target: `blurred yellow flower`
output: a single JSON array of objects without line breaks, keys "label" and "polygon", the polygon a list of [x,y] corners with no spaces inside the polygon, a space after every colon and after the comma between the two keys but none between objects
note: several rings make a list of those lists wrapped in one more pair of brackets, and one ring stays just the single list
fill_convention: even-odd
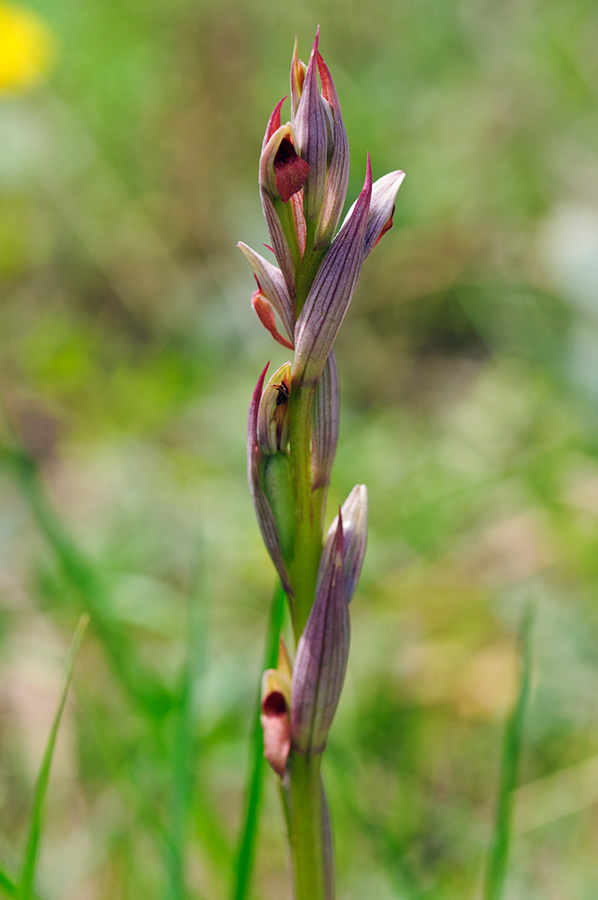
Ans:
[{"label": "blurred yellow flower", "polygon": [[26,89],[44,77],[50,68],[55,54],[55,42],[52,32],[38,16],[32,12],[0,0],[0,93],[10,93]]}]

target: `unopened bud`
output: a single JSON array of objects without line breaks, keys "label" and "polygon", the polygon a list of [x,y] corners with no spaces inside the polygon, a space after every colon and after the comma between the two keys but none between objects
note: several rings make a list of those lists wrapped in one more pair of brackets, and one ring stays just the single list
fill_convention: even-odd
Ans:
[{"label": "unopened bud", "polygon": [[[364,558],[367,540],[368,495],[366,485],[356,485],[342,506],[341,511],[344,539],[344,549],[343,556],[346,576],[347,596],[349,603],[354,593],[360,574]],[[337,516],[332,523],[327,535],[320,565],[321,570],[330,564],[330,560],[335,551],[335,538],[339,520]]]},{"label": "unopened bud", "polygon": [[[264,380],[268,365],[265,366],[255,388],[249,410],[247,434],[247,447],[248,481],[256,515],[265,544],[280,577],[284,589],[289,596],[293,595],[291,584],[283,556],[279,526],[264,486],[264,470],[266,460],[277,457],[265,457],[260,448],[258,440],[258,415]],[[277,454],[277,456],[286,458],[286,454]],[[287,535],[287,542],[291,539]]]},{"label": "unopened bud", "polygon": [[300,100],[293,121],[298,146],[301,156],[309,165],[304,187],[304,212],[307,220],[317,221],[324,196],[328,165],[332,143],[332,119],[330,108],[320,93],[317,81],[317,65],[319,30],[314,43],[305,75]]},{"label": "unopened bud", "polygon": [[330,351],[323,372],[316,386],[313,408],[312,470],[313,474],[312,489],[328,486],[338,441],[340,416],[339,412],[340,396],[338,373],[334,352]]},{"label": "unopened bud", "polygon": [[328,563],[319,573],[314,603],[307,622],[298,644],[292,679],[291,706],[291,727],[293,748],[298,752],[307,755],[321,754],[324,750],[329,730],[340,698],[348,661],[350,637],[350,626],[343,555],[343,538],[342,517],[340,517]]},{"label": "unopened bud", "polygon": [[324,258],[297,320],[295,335],[294,381],[300,382],[305,379],[317,381],[320,377],[357,285],[362,265],[365,233],[371,194],[371,168],[368,155],[365,183],[361,193],[352,210]]}]

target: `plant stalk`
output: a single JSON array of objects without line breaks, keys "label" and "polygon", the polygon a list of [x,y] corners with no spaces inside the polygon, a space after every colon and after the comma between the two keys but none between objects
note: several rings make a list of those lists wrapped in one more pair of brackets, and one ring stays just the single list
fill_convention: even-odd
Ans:
[{"label": "plant stalk", "polygon": [[288,762],[287,781],[283,788],[285,813],[289,835],[293,878],[293,900],[332,900],[331,855],[329,846],[330,834],[327,826],[327,813],[321,779],[321,755],[307,756],[291,751]]},{"label": "plant stalk", "polygon": [[291,575],[295,597],[292,606],[292,619],[295,642],[299,640],[308,618],[314,599],[323,539],[323,519],[322,510],[325,499],[321,491],[313,492],[311,476],[311,417],[315,386],[303,383],[293,384],[291,391],[290,420],[290,457],[294,492],[295,516],[294,552],[291,567]]}]

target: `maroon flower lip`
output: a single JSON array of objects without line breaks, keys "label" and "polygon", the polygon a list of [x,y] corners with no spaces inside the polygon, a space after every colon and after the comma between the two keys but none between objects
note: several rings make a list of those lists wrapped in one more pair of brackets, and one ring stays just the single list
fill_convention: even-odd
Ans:
[{"label": "maroon flower lip", "polygon": [[309,164],[296,153],[294,146],[290,139],[285,137],[281,142],[273,160],[276,186],[283,202],[288,202],[292,196],[302,189],[307,179],[310,169]]}]

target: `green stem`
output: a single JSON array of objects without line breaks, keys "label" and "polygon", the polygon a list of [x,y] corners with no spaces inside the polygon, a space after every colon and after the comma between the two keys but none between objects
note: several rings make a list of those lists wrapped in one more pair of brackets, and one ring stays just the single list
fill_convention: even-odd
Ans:
[{"label": "green stem", "polygon": [[328,249],[329,244],[315,248],[314,244],[317,227],[316,223],[310,220],[306,224],[306,251],[296,265],[296,314],[299,315],[321,264]]},{"label": "green stem", "polygon": [[297,235],[297,231],[292,204],[281,200],[274,200],[274,207],[277,214],[289,247],[294,266],[296,271],[300,267],[302,256]]},{"label": "green stem", "polygon": [[315,386],[301,383],[292,385],[290,412],[290,454],[295,506],[294,552],[291,567],[291,576],[295,596],[292,606],[292,616],[295,641],[299,640],[314,601],[318,567],[322,550],[323,530],[323,518],[322,511],[324,498],[321,491],[312,492],[311,473],[311,415]]},{"label": "green stem", "polygon": [[326,836],[324,826],[326,820],[320,771],[322,755],[307,757],[292,751],[288,763],[288,783],[285,787],[285,815],[287,820],[293,875],[293,900],[328,900],[332,897],[330,879],[327,869],[327,861]]},{"label": "green stem", "polygon": [[[289,415],[289,451],[293,484],[295,511],[294,550],[290,571],[295,596],[291,606],[292,620],[295,642],[299,640],[314,601],[318,568],[322,550],[324,510],[326,499],[326,490],[312,490],[311,453],[312,413],[316,384],[304,380],[303,373],[294,373],[291,388]],[[313,244],[316,224],[307,222],[306,251],[296,271],[297,283],[296,310],[297,316],[303,306],[319,265],[321,253],[314,255]]]},{"label": "green stem", "polygon": [[[312,410],[316,386],[315,382],[304,380],[303,373],[293,372],[289,408],[289,451],[294,499],[294,547],[289,569],[294,595],[290,604],[295,645],[299,641],[314,603],[318,570],[322,549],[326,488],[321,486],[314,490],[312,486],[311,455],[312,429]],[[306,757],[291,750],[287,763],[287,772],[282,787],[282,799],[291,853],[294,900],[333,900],[332,850],[329,816],[320,774],[321,756]],[[296,315],[300,314],[325,251],[314,252],[315,223],[307,221],[306,252],[298,263],[295,259],[296,289]]]},{"label": "green stem", "polygon": [[[291,609],[295,643],[299,641],[314,601],[319,563],[322,550],[323,528],[323,506],[325,502],[325,490],[312,490],[311,467],[311,417],[315,386],[300,382],[291,388],[290,427],[290,450],[295,506],[294,554],[290,573],[294,590],[294,597]],[[332,856],[329,821],[320,775],[321,756],[306,757],[291,750],[287,765],[287,779],[283,788],[283,805],[287,825],[293,874],[294,900],[332,900]]]}]

